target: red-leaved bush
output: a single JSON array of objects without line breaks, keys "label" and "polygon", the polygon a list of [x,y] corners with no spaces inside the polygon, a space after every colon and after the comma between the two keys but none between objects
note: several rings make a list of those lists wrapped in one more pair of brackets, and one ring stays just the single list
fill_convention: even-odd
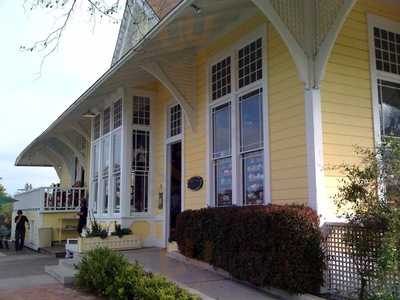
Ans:
[{"label": "red-leaved bush", "polygon": [[264,206],[213,208],[207,208],[199,210],[188,210],[181,213],[177,219],[177,241],[180,252],[185,256],[205,261],[217,267],[227,271],[236,278],[260,286],[280,288],[292,293],[311,293],[318,292],[320,287],[323,283],[324,257],[322,249],[322,237],[319,227],[319,219],[317,215],[312,209],[301,206],[287,206],[270,205]]}]

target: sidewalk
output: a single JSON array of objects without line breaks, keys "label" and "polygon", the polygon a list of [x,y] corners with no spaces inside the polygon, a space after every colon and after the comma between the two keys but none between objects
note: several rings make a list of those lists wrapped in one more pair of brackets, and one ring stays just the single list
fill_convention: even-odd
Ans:
[{"label": "sidewalk", "polygon": [[166,256],[165,250],[153,248],[143,249],[121,252],[128,257],[131,263],[138,261],[146,270],[161,274],[178,283],[196,290],[213,299],[224,300],[272,300],[276,299],[264,293],[251,288],[234,281],[225,278],[217,274],[173,259]]},{"label": "sidewalk", "polygon": [[60,284],[46,273],[44,269],[45,265],[57,265],[58,259],[53,256],[45,255],[26,249],[16,252],[12,249],[8,250],[2,249],[0,252],[0,300],[101,300],[106,300],[101,298],[78,291],[64,286]]}]

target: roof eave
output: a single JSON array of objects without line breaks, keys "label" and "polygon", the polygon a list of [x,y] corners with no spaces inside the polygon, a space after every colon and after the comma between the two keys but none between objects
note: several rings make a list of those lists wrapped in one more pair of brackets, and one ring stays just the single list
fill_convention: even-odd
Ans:
[{"label": "roof eave", "polygon": [[144,47],[146,43],[153,38],[181,12],[195,0],[182,0],[156,25],[148,32],[136,46],[132,48],[113,65],[73,103],[43,132],[28,145],[18,156],[15,162],[15,166],[25,166],[26,164],[21,162],[21,161],[26,153],[52,130],[71,113],[88,98],[105,82],[118,70],[136,54],[137,50]]}]

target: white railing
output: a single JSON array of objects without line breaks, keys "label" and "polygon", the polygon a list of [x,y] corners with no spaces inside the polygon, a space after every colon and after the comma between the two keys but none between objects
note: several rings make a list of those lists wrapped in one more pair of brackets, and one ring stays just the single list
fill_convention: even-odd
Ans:
[{"label": "white railing", "polygon": [[43,207],[45,211],[66,211],[75,210],[79,209],[82,200],[87,197],[87,188],[66,188],[52,187],[44,188],[44,192]]}]

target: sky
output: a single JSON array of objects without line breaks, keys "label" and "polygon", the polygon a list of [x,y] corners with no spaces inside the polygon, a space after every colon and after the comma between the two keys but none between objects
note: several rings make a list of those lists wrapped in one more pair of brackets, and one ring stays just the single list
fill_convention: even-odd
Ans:
[{"label": "sky", "polygon": [[46,186],[59,181],[53,168],[39,167],[18,167],[14,166],[15,159],[24,148],[47,128],[57,117],[109,68],[118,32],[119,26],[110,20],[97,21],[95,26],[90,22],[86,7],[82,5],[78,6],[73,18],[66,29],[59,46],[58,50],[46,59],[39,78],[39,74],[43,53],[37,52],[28,52],[19,50],[21,45],[30,46],[33,42],[43,39],[51,30],[55,28],[56,16],[47,10],[26,11],[23,6],[24,0],[0,0],[0,163],[0,183],[4,185],[8,193],[13,194],[28,182],[34,187]]}]

